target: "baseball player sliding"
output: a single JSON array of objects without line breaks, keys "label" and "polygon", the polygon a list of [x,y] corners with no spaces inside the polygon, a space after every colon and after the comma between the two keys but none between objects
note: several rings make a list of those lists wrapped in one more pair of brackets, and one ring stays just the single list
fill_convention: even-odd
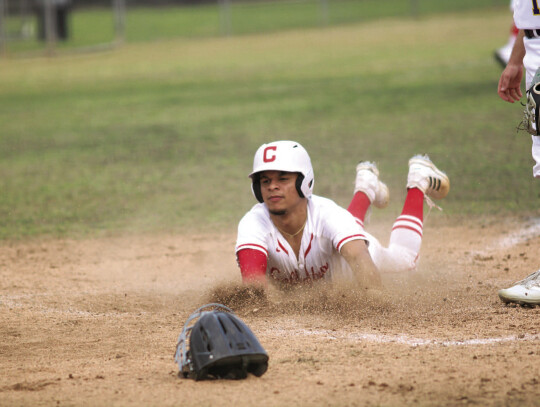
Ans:
[{"label": "baseball player sliding", "polygon": [[239,222],[236,249],[236,255],[244,283],[266,285],[268,281],[278,285],[285,284],[311,283],[318,280],[331,280],[338,277],[351,279],[363,288],[378,288],[381,284],[380,273],[391,271],[397,272],[414,269],[417,263],[423,232],[423,207],[425,198],[443,199],[450,189],[449,178],[434,165],[427,156],[415,156],[410,159],[407,186],[407,195],[402,212],[393,225],[389,246],[384,248],[378,240],[364,230],[364,218],[371,204],[381,209],[389,203],[389,189],[379,179],[379,171],[373,162],[362,162],[357,165],[354,196],[347,210],[328,199],[313,194],[314,174],[310,158],[307,152],[299,143],[292,141],[277,141],[260,146],[254,157],[253,170],[249,175],[252,181],[252,191],[258,202]]},{"label": "baseball player sliding", "polygon": [[[533,168],[533,177],[540,178],[540,130],[537,125],[538,121],[540,98],[539,89],[534,85],[540,82],[540,0],[514,0],[514,22],[519,30],[509,61],[500,78],[498,88],[498,94],[503,100],[513,103],[520,100],[522,93],[520,88],[523,75],[523,70],[525,66],[526,72],[527,106],[525,112],[526,122],[525,124],[532,136],[532,156],[536,163]],[[501,300],[506,303],[514,303],[530,305],[540,305],[540,269],[509,288],[500,290],[498,294]]]}]

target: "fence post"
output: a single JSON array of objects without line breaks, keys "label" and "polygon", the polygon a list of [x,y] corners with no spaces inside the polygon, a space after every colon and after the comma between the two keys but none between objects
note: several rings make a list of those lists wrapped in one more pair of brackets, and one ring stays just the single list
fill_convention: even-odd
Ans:
[{"label": "fence post", "polygon": [[47,46],[47,52],[50,56],[54,54],[57,40],[56,35],[56,12],[55,8],[53,4],[53,0],[44,0],[44,13],[45,35]]},{"label": "fence post", "polygon": [[329,0],[319,0],[320,7],[321,21],[323,25],[328,25],[329,21],[328,1]]},{"label": "fence post", "polygon": [[113,0],[114,4],[115,28],[115,45],[122,45],[125,41],[125,23],[126,5],[125,0]]},{"label": "fence post", "polygon": [[226,35],[228,36],[232,34],[231,10],[230,0],[219,0],[220,10],[220,23],[222,34]]},{"label": "fence post", "polygon": [[6,54],[6,38],[4,25],[6,13],[5,10],[5,2],[4,0],[0,0],[0,56],[4,57]]},{"label": "fence post", "polygon": [[411,13],[412,17],[417,18],[419,13],[418,6],[418,0],[411,0],[410,4],[411,8]]}]

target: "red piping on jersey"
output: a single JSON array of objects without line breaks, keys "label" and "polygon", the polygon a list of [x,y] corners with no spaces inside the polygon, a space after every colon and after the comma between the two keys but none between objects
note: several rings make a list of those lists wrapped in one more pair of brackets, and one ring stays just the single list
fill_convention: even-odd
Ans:
[{"label": "red piping on jersey", "polygon": [[286,249],[281,243],[278,238],[277,241],[278,241],[278,245],[288,256],[288,251]]},{"label": "red piping on jersey", "polygon": [[312,246],[311,246],[313,238],[314,237],[312,233],[311,236],[310,241],[308,247],[305,252],[304,254],[304,258],[306,258],[311,249]]},{"label": "red piping on jersey", "polygon": [[267,257],[268,255],[268,251],[262,246],[255,244],[245,244],[238,246],[238,247],[236,251],[237,253],[244,248],[256,247],[263,251],[266,255]]},{"label": "red piping on jersey", "polygon": [[363,239],[364,240],[366,239],[365,235],[361,234],[355,234],[357,235],[352,235],[345,238],[340,241],[337,245],[337,250],[340,251],[340,248],[343,242],[350,239],[357,237],[359,237]]}]

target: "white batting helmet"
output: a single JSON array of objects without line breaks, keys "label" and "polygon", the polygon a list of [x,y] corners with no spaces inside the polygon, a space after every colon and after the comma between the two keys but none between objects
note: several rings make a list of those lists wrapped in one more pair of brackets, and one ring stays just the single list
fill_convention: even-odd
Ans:
[{"label": "white batting helmet", "polygon": [[314,176],[313,169],[310,158],[306,150],[299,143],[292,141],[278,141],[261,145],[255,154],[253,166],[253,171],[248,175],[252,180],[252,190],[254,195],[259,202],[263,203],[260,184],[260,173],[264,171],[279,171],[300,173],[296,182],[296,188],[300,197],[304,198],[308,198],[312,195],[314,180]]}]

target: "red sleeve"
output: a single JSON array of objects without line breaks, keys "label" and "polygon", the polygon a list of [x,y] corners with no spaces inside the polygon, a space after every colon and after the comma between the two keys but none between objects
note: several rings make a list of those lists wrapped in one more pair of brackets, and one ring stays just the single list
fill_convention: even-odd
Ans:
[{"label": "red sleeve", "polygon": [[265,254],[258,250],[248,248],[240,250],[237,254],[237,258],[240,269],[242,275],[242,279],[244,283],[248,282],[265,280],[265,278],[267,263],[267,259]]}]

